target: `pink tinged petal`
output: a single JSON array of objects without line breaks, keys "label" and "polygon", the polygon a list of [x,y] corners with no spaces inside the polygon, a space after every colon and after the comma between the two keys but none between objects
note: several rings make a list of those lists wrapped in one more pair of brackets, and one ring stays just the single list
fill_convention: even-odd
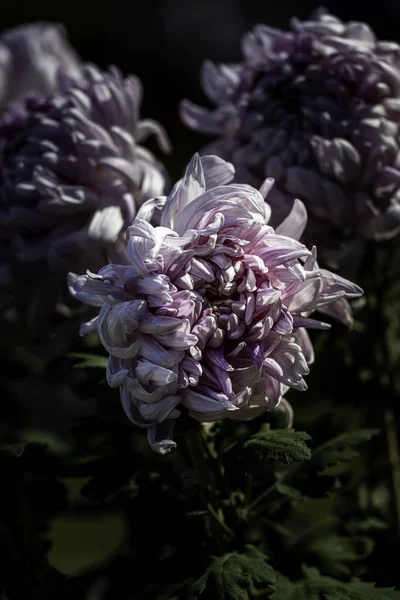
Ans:
[{"label": "pink tinged petal", "polygon": [[299,199],[295,199],[290,213],[276,229],[277,234],[286,236],[298,240],[301,238],[307,224],[307,212],[303,203]]},{"label": "pink tinged petal", "polygon": [[109,305],[103,305],[99,314],[98,331],[101,342],[106,350],[112,355],[118,358],[132,358],[137,355],[139,348],[139,342],[135,341],[131,343],[126,342],[125,346],[120,342],[113,340],[109,333],[108,324],[108,320],[112,307]]},{"label": "pink tinged petal", "polygon": [[231,364],[227,361],[221,348],[217,349],[212,349],[208,348],[203,356],[208,360],[210,366],[215,365],[219,368],[224,370],[228,372],[234,370]]},{"label": "pink tinged petal", "polygon": [[215,277],[214,272],[210,265],[200,258],[195,258],[195,257],[191,259],[190,266],[190,270],[191,274],[207,282],[213,282]]},{"label": "pink tinged petal", "polygon": [[187,388],[184,393],[182,403],[188,410],[192,417],[200,421],[214,421],[224,417],[226,412],[237,411],[238,407],[231,402],[227,397],[220,393],[220,399],[216,400],[209,395],[202,394],[191,388]]},{"label": "pink tinged petal", "polygon": [[232,310],[238,317],[243,318],[245,317],[247,306],[246,301],[246,297],[244,293],[240,293],[240,299],[241,300],[232,302],[231,307]]},{"label": "pink tinged petal", "polygon": [[304,327],[312,329],[329,330],[331,327],[331,325],[311,318],[293,315],[293,327],[295,328]]},{"label": "pink tinged petal", "polygon": [[315,358],[313,346],[310,338],[306,329],[300,327],[295,333],[296,340],[302,351],[306,361],[309,365],[313,363]]},{"label": "pink tinged petal", "polygon": [[282,294],[283,301],[287,308],[292,312],[306,312],[315,310],[321,293],[323,285],[321,278],[309,280],[300,285],[289,298]]},{"label": "pink tinged petal", "polygon": [[253,293],[246,292],[246,308],[244,320],[245,320],[246,325],[250,325],[252,321],[254,315],[256,299],[255,298],[255,294]]},{"label": "pink tinged petal", "polygon": [[168,418],[171,413],[180,402],[180,396],[167,396],[162,398],[162,400],[152,403],[137,402],[137,407],[140,414],[143,419],[148,421],[155,422],[161,422]]},{"label": "pink tinged petal", "polygon": [[320,272],[323,279],[323,289],[321,299],[330,299],[330,301],[334,301],[338,297],[343,294],[348,299],[360,297],[363,293],[363,290],[357,285],[338,275],[321,268]]},{"label": "pink tinged petal", "polygon": [[246,336],[246,341],[250,342],[251,341],[258,341],[264,339],[268,334],[272,327],[274,323],[273,319],[269,316],[268,316],[259,321],[252,326],[249,332]]},{"label": "pink tinged petal", "polygon": [[134,300],[129,302],[120,303],[111,307],[107,320],[108,333],[110,337],[115,343],[122,344],[127,341],[127,337],[137,330],[139,323],[147,308],[147,303],[143,300]]},{"label": "pink tinged petal", "polygon": [[274,329],[277,333],[285,335],[291,333],[293,329],[293,318],[289,311],[283,307],[282,308],[281,315],[275,323],[274,325]]},{"label": "pink tinged petal", "polygon": [[140,414],[138,410],[135,402],[126,386],[120,388],[120,392],[121,404],[124,411],[129,420],[137,426],[148,429],[152,424],[144,421]]},{"label": "pink tinged petal", "polygon": [[216,348],[220,347],[223,343],[225,338],[225,332],[222,328],[218,327],[213,333],[208,343],[208,346],[212,348]]},{"label": "pink tinged petal", "polygon": [[105,301],[105,296],[108,296],[107,292],[102,285],[96,286],[93,290],[93,286],[88,286],[88,275],[83,275],[79,276],[74,273],[68,273],[68,286],[70,294],[75,298],[91,306],[101,307]]},{"label": "pink tinged petal", "polygon": [[216,186],[223,185],[230,182],[233,179],[235,172],[234,166],[230,163],[215,155],[203,155],[201,158],[206,186],[207,190]]},{"label": "pink tinged petal", "polygon": [[257,219],[260,224],[264,222],[265,203],[259,192],[250,186],[242,184],[230,184],[232,185],[219,186],[205,192],[190,203],[184,209],[179,215],[174,228],[180,235],[184,235],[185,231],[205,226],[206,222],[210,222],[214,217],[218,213],[228,216],[234,219],[241,218],[250,218]]},{"label": "pink tinged petal", "polygon": [[175,422],[175,419],[168,419],[161,423],[156,425],[149,428],[148,433],[148,441],[150,446],[152,450],[160,454],[165,454],[176,448],[176,444],[173,440],[173,430]]},{"label": "pink tinged petal", "polygon": [[[140,355],[144,358],[153,362],[163,367],[170,369],[174,367],[181,359],[178,355],[176,357],[174,353],[167,350],[158,342],[149,336],[143,335],[138,335],[138,341],[140,345]],[[182,357],[183,359],[183,352]]]},{"label": "pink tinged petal", "polygon": [[[173,300],[173,296],[168,292],[160,292],[151,295],[147,295],[146,299],[149,307],[154,308],[166,307],[171,304],[172,304]],[[165,313],[162,313],[166,315],[166,316],[170,316],[169,312],[167,312],[167,307]],[[172,317],[177,315],[175,314],[171,314]]]},{"label": "pink tinged petal", "polygon": [[179,220],[179,216],[186,206],[203,193],[206,189],[204,174],[200,157],[197,152],[188,165],[184,176],[180,183],[176,186],[168,197],[161,218],[161,225],[176,229],[174,226],[176,221]]},{"label": "pink tinged petal", "polygon": [[283,375],[283,370],[281,366],[272,358],[266,358],[265,357],[262,363],[264,367],[264,370],[272,377],[279,380]]},{"label": "pink tinged petal", "polygon": [[246,330],[246,326],[244,321],[242,320],[241,319],[236,329],[229,333],[228,334],[228,338],[231,340],[236,340],[242,338]]},{"label": "pink tinged petal", "polygon": [[260,369],[263,363],[264,347],[262,343],[248,343],[245,349],[244,354],[249,356],[252,361],[257,368]]},{"label": "pink tinged petal", "polygon": [[134,279],[129,279],[129,273],[127,273],[127,281],[126,285],[128,290],[136,293],[149,294],[156,294],[162,292],[168,292],[171,287],[170,281],[168,276],[160,274],[153,275],[147,276],[141,276]]},{"label": "pink tinged petal", "polygon": [[176,330],[173,334],[161,335],[157,335],[157,339],[160,343],[168,348],[185,351],[189,349],[197,344],[197,337],[190,333],[183,330]]},{"label": "pink tinged petal", "polygon": [[[176,391],[176,386],[171,385],[160,387],[156,387],[152,390],[148,390],[139,382],[137,378],[127,378],[124,386],[128,389],[134,400],[152,404],[159,401],[170,392]],[[175,391],[173,388],[175,387]]]},{"label": "pink tinged petal", "polygon": [[265,393],[267,402],[267,406],[269,411],[276,409],[280,402],[282,398],[282,386],[280,382],[275,378],[268,375],[265,379]]},{"label": "pink tinged petal", "polygon": [[153,219],[154,213],[161,212],[165,205],[166,201],[166,196],[158,196],[148,200],[142,204],[138,212],[137,213],[136,218],[149,222]]},{"label": "pink tinged petal", "polygon": [[311,250],[311,255],[307,257],[307,258],[304,264],[304,269],[307,271],[314,271],[315,268],[319,269],[318,268],[316,261],[317,255],[317,250],[316,246],[313,246]]},{"label": "pink tinged petal", "polygon": [[[272,332],[268,337],[266,341],[268,341],[267,345],[264,341],[264,358],[265,358],[271,355],[274,351],[280,344],[282,340],[282,337],[274,333],[276,332]],[[270,338],[275,335],[275,339],[270,339]]]},{"label": "pink tinged petal", "polygon": [[202,365],[197,361],[190,357],[186,357],[179,365],[180,369],[186,376],[189,385],[194,386],[198,384],[199,379],[203,373]]},{"label": "pink tinged petal", "polygon": [[271,190],[275,182],[274,178],[269,177],[264,180],[264,181],[259,190],[264,200],[266,199],[268,194]]},{"label": "pink tinged petal", "polygon": [[191,274],[187,273],[183,275],[180,275],[174,278],[174,284],[183,289],[189,290],[193,290],[194,288],[194,282],[192,277]]},{"label": "pink tinged petal", "polygon": [[112,388],[116,388],[125,385],[127,378],[129,375],[129,370],[127,369],[121,368],[120,361],[114,357],[110,356],[107,366],[106,373],[106,377],[108,385]]},{"label": "pink tinged petal", "polygon": [[147,313],[140,319],[139,329],[142,333],[156,336],[161,335],[173,333],[182,327],[182,320],[172,317],[166,317],[154,315]]},{"label": "pink tinged petal", "polygon": [[200,361],[202,357],[202,353],[199,347],[197,345],[195,346],[191,346],[189,349],[190,354],[192,358],[193,358],[197,361]]},{"label": "pink tinged petal", "polygon": [[287,246],[267,247],[259,250],[258,254],[268,268],[271,269],[275,267],[306,256],[310,253],[305,246],[297,247],[293,247],[297,243],[293,242],[292,248]]},{"label": "pink tinged petal", "polygon": [[192,334],[195,335],[198,340],[197,344],[201,350],[205,350],[204,349],[215,332],[217,328],[217,324],[216,320],[214,316],[206,316],[199,320],[196,325],[192,329]]},{"label": "pink tinged petal", "polygon": [[172,371],[149,361],[138,361],[138,362],[135,368],[135,373],[139,381],[143,385],[154,385],[158,386],[172,383],[177,380],[177,375]]},{"label": "pink tinged petal", "polygon": [[80,336],[84,336],[88,334],[92,333],[97,330],[98,326],[98,316],[96,316],[89,321],[81,324],[79,332]]},{"label": "pink tinged petal", "polygon": [[256,293],[256,297],[255,314],[257,314],[264,310],[268,306],[274,304],[278,302],[280,298],[281,292],[271,287],[265,287],[263,288],[258,288]]},{"label": "pink tinged petal", "polygon": [[256,278],[252,269],[251,268],[247,268],[247,272],[246,277],[241,284],[237,288],[239,292],[242,292],[246,290],[248,292],[253,292],[257,291]]}]

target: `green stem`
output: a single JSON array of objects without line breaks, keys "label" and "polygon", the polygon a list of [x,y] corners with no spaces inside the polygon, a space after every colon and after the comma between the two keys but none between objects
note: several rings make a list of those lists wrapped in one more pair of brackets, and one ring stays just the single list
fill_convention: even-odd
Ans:
[{"label": "green stem", "polygon": [[190,429],[184,433],[184,437],[187,448],[193,464],[198,471],[204,484],[204,496],[203,500],[207,507],[209,513],[212,518],[211,525],[212,534],[220,553],[225,553],[227,541],[231,541],[234,536],[234,534],[225,521],[218,491],[220,487],[217,483],[220,475],[217,468],[217,462],[210,451],[204,437],[201,425]]}]

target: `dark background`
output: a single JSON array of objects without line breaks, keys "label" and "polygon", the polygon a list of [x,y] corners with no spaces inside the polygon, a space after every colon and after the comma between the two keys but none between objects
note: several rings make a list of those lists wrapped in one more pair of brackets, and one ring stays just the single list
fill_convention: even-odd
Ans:
[{"label": "dark background", "polygon": [[[179,121],[178,102],[185,96],[200,103],[205,102],[199,83],[199,71],[202,61],[207,58],[217,61],[236,61],[240,59],[240,36],[258,23],[267,23],[274,27],[287,28],[291,17],[307,18],[320,3],[307,0],[281,0],[277,2],[256,0],[114,0],[102,1],[68,0],[48,2],[41,0],[17,2],[3,0],[0,4],[0,29],[4,30],[23,23],[40,20],[62,22],[67,28],[71,41],[84,60],[93,62],[104,68],[114,63],[126,74],[133,73],[140,77],[144,85],[143,116],[157,119],[166,127],[174,148],[174,155],[165,160],[173,178],[180,174],[191,154],[204,142],[204,138],[187,131]],[[400,41],[400,2],[396,0],[382,0],[368,3],[363,0],[336,0],[324,2],[324,6],[343,20],[361,20],[370,24],[379,38]]]}]

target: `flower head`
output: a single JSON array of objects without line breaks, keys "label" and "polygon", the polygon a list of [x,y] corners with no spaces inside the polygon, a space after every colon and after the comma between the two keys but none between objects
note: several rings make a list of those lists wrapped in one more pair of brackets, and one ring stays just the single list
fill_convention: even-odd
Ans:
[{"label": "flower head", "polygon": [[110,355],[106,378],[111,386],[120,388],[123,407],[131,420],[139,426],[147,428],[151,446],[161,453],[175,445],[171,438],[173,424],[182,406],[198,421],[212,421],[225,418],[249,419],[278,406],[286,388],[306,389],[304,378],[313,359],[312,347],[305,328],[330,328],[309,315],[316,309],[330,310],[333,305],[340,318],[348,319],[346,298],[360,296],[360,287],[317,267],[315,249],[310,251],[295,239],[301,233],[306,221],[305,209],[301,201],[296,201],[290,214],[276,232],[268,224],[270,209],[263,199],[273,184],[268,179],[259,191],[247,185],[228,184],[233,175],[232,165],[215,156],[195,156],[187,168],[184,178],[176,184],[166,200],[159,226],[154,227],[148,222],[160,199],[151,200],[143,205],[128,232],[129,265],[107,265],[96,275],[70,276],[71,291],[80,300],[101,307],[98,320],[83,326],[82,334],[97,327],[102,343]]},{"label": "flower head", "polygon": [[155,133],[162,148],[167,151],[170,145],[163,129],[155,121],[139,119],[142,90],[140,81],[134,75],[124,79],[115,67],[104,73],[92,66],[86,66],[78,80],[60,72],[58,93],[47,96],[30,96],[9,106],[0,121],[0,137],[4,141],[1,159],[2,180],[0,187],[0,223],[5,259],[0,274],[0,281],[20,303],[25,304],[25,291],[30,297],[33,285],[35,295],[47,295],[49,286],[55,291],[55,279],[66,289],[66,273],[72,269],[90,268],[96,271],[110,260],[120,260],[124,253],[126,227],[132,223],[137,206],[150,197],[163,193],[166,180],[163,166],[140,144],[150,133]]},{"label": "flower head", "polygon": [[59,24],[36,23],[32,24],[19,26],[3,33],[0,37],[0,108],[4,107],[6,103],[17,99],[30,92],[37,92],[43,94],[48,94],[56,91],[56,77],[58,69],[61,68],[72,76],[78,77],[80,72],[80,61],[78,56],[69,44],[64,27]]},{"label": "flower head", "polygon": [[283,31],[260,25],[243,37],[243,63],[217,66],[206,61],[202,73],[202,83],[205,92],[217,108],[209,110],[201,108],[186,100],[182,105],[182,117],[189,127],[219,138],[209,149],[234,163],[238,180],[259,186],[265,177],[275,178],[275,185],[269,197],[274,224],[288,214],[296,197],[303,200],[310,218],[303,239],[309,245],[316,242],[322,262],[336,269],[354,267],[362,253],[367,239],[394,236],[400,230],[400,45],[378,41],[367,24],[356,22],[344,23],[320,8],[308,22],[292,19],[290,32]]}]

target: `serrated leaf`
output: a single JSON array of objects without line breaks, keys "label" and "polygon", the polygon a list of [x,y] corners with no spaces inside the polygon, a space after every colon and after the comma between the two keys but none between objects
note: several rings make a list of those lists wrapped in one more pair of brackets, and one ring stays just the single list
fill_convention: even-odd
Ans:
[{"label": "serrated leaf", "polygon": [[74,352],[72,353],[68,353],[68,357],[81,359],[82,360],[73,366],[76,368],[97,368],[106,369],[108,362],[108,358],[104,356],[98,355],[89,354],[85,353]]},{"label": "serrated leaf", "polygon": [[346,432],[330,440],[318,448],[313,452],[309,466],[319,471],[319,474],[324,475],[328,468],[339,464],[345,462],[353,460],[360,453],[355,448],[362,443],[366,442],[379,433],[379,429],[362,429],[362,430]]},{"label": "serrated leaf", "polygon": [[279,429],[266,431],[257,434],[253,436],[244,443],[243,448],[246,452],[251,452],[260,453],[263,457],[288,463],[295,461],[299,462],[311,459],[311,452],[305,442],[311,438],[306,432],[298,432],[293,429]]},{"label": "serrated leaf", "polygon": [[286,578],[281,578],[274,587],[274,591],[270,600],[400,600],[400,592],[393,589],[376,588],[374,583],[364,582],[358,579],[353,579],[349,582],[342,582],[326,576],[321,575],[317,569],[313,568],[303,567],[305,578],[297,582],[293,582]]},{"label": "serrated leaf", "polygon": [[202,576],[190,586],[187,596],[188,600],[206,599],[213,598],[220,600],[247,600],[246,588],[255,584],[271,585],[278,581],[278,573],[267,563],[268,557],[251,545],[246,545],[243,553],[230,553],[220,557],[215,557],[212,563],[204,575]]}]

